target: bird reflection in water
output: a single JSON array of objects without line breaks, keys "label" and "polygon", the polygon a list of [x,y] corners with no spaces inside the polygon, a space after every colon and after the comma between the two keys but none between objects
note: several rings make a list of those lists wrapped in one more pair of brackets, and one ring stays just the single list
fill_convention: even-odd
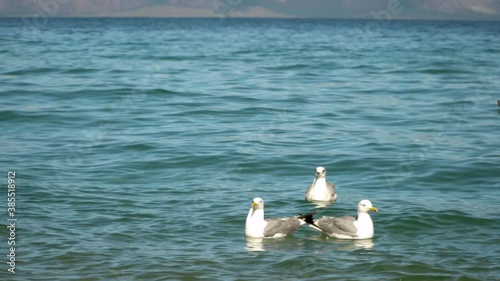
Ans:
[{"label": "bird reflection in water", "polygon": [[250,252],[265,251],[264,245],[263,242],[263,238],[254,238],[246,237],[246,241],[247,241],[246,245],[245,250]]}]

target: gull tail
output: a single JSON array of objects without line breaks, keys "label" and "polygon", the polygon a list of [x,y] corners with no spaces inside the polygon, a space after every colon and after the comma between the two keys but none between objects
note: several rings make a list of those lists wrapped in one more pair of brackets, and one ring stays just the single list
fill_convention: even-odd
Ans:
[{"label": "gull tail", "polygon": [[318,211],[315,211],[304,215],[300,214],[299,219],[303,220],[306,223],[312,228],[318,230],[318,231],[322,231],[322,229],[314,223],[313,217],[316,213]]},{"label": "gull tail", "polygon": [[301,216],[297,217],[309,225],[314,228],[318,228],[316,229],[321,230],[314,222],[313,217],[316,213],[318,211],[313,211],[313,212],[306,214],[302,215],[302,214],[299,215]]}]

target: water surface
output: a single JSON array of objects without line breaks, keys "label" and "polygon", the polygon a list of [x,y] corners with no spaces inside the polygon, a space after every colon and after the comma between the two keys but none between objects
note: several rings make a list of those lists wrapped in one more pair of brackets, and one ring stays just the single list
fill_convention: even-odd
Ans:
[{"label": "water surface", "polygon": [[[17,252],[16,280],[496,280],[500,274],[499,200],[500,196],[499,109],[500,24],[495,22],[427,22],[393,21],[375,32],[365,32],[366,21],[330,20],[135,19],[51,19],[46,23],[29,29],[21,19],[0,19],[0,84],[1,106],[0,165],[6,183],[8,170],[16,170]],[[345,241],[325,238],[306,226],[286,239],[247,241],[243,235],[244,221],[253,197],[264,197],[267,217],[289,216],[310,211],[316,207],[304,200],[305,190],[313,180],[315,167],[321,165],[327,168],[328,180],[337,184],[338,202],[318,212],[318,216],[354,215],[357,202],[368,198],[380,211],[372,215],[375,225],[375,238],[365,241]],[[2,278],[14,281],[3,262]],[[5,226],[0,233],[6,243],[9,234]],[[0,201],[7,202],[5,188]],[[9,250],[4,242],[3,254]]]}]

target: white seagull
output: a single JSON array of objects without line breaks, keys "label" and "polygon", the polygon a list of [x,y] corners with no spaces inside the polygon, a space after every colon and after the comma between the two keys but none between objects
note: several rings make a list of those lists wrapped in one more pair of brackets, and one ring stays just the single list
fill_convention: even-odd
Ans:
[{"label": "white seagull", "polygon": [[307,221],[311,227],[324,233],[331,237],[342,239],[366,239],[374,237],[374,225],[368,211],[378,212],[377,208],[373,206],[369,200],[363,200],[359,202],[357,209],[358,213],[357,218],[351,216],[331,217],[325,216],[316,220],[312,224]]},{"label": "white seagull", "polygon": [[280,218],[264,219],[264,200],[258,197],[253,199],[252,204],[247,216],[245,227],[245,236],[252,238],[279,238],[295,232],[299,227],[307,222],[312,223],[312,218],[315,212],[304,215],[284,218]]},{"label": "white seagull", "polygon": [[333,201],[337,199],[337,195],[336,193],[334,184],[326,181],[326,169],[320,166],[316,168],[316,175],[312,183],[307,190],[305,198],[308,201]]}]

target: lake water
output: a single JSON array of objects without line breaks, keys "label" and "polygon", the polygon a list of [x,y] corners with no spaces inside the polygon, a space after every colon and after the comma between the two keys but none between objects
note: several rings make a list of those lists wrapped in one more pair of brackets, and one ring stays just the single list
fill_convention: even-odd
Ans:
[{"label": "lake water", "polygon": [[[484,280],[500,280],[500,106],[500,22],[449,22],[391,21],[374,27],[364,20],[111,19],[52,19],[35,24],[19,19],[0,19],[0,127],[0,164],[4,225],[1,229],[2,280]],[[266,203],[266,217],[286,217],[314,210],[316,206],[304,200],[305,190],[313,179],[316,165],[327,167],[327,179],[337,185],[338,202],[318,211],[317,216],[355,215],[357,202],[368,198],[380,211],[371,215],[375,225],[375,238],[364,241],[346,241],[327,238],[304,226],[291,237],[248,242],[244,236],[244,222],[253,197],[262,197]],[[7,172],[15,171],[16,275],[9,274],[9,218],[7,214]]]}]

